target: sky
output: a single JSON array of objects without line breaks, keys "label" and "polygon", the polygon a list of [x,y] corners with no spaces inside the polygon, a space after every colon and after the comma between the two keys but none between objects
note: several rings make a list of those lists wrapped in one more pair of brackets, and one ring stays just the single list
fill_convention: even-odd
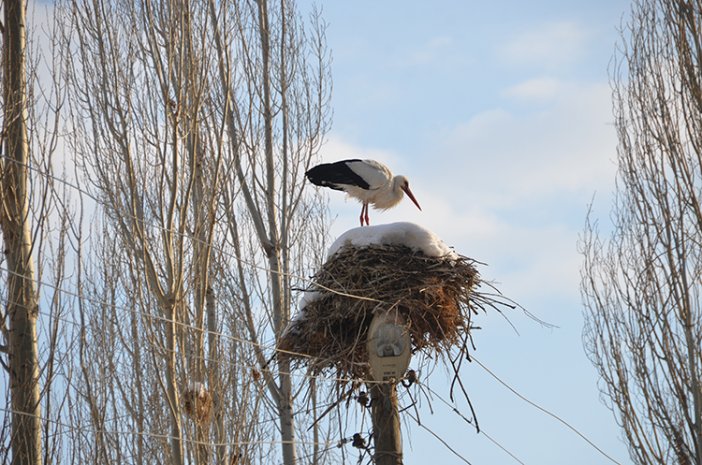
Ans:
[{"label": "sky", "polygon": [[[481,275],[529,312],[557,327],[545,328],[519,310],[509,311],[509,322],[495,313],[475,317],[481,329],[474,333],[476,359],[523,396],[566,421],[620,464],[631,463],[613,415],[600,398],[597,374],[582,345],[583,309],[579,292],[581,259],[577,245],[589,209],[606,224],[614,186],[617,142],[613,121],[609,73],[622,21],[628,13],[629,2],[622,0],[500,1],[360,1],[323,3],[323,16],[328,24],[327,39],[333,58],[333,125],[321,154],[323,162],[351,158],[372,158],[388,164],[395,174],[406,174],[423,211],[407,201],[389,212],[371,211],[371,225],[410,220],[432,231],[459,253],[482,261]],[[483,431],[524,463],[544,465],[612,463],[565,425],[518,397],[475,362],[464,367],[461,375]],[[519,463],[436,399],[420,407],[421,422],[472,465]],[[407,421],[403,422],[404,465],[465,463],[425,429]],[[333,216],[332,238],[357,225],[361,206],[338,192],[329,192]],[[447,371],[439,367],[420,380],[448,400]],[[466,403],[457,403],[458,411],[469,412]]]}]

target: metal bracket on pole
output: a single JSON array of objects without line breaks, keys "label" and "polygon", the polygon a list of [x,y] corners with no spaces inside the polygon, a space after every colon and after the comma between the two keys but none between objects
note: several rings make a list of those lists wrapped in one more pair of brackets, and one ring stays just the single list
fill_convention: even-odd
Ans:
[{"label": "metal bracket on pole", "polygon": [[367,347],[372,378],[376,381],[389,381],[393,379],[399,381],[404,375],[409,365],[411,354],[411,340],[408,332],[405,318],[397,312],[384,312],[375,315],[371,322],[368,334]]},{"label": "metal bracket on pole", "polygon": [[401,379],[408,368],[411,355],[411,341],[407,328],[406,320],[396,312],[391,312],[376,313],[369,328],[367,346],[371,375],[374,380],[380,382],[371,386],[373,431],[375,448],[374,461],[376,465],[402,465],[402,448],[396,384]]}]

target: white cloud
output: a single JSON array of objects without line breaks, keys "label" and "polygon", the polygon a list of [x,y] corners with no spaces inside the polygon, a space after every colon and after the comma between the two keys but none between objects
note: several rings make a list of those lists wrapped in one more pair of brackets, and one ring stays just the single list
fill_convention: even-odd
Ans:
[{"label": "white cloud", "polygon": [[[511,227],[508,234],[503,234],[500,238],[504,247],[501,259],[508,255],[511,262],[509,267],[501,264],[498,276],[501,283],[503,292],[519,301],[523,299],[538,299],[564,297],[571,297],[578,294],[580,278],[579,272],[581,260],[576,247],[577,231],[558,224],[548,224],[541,227]],[[542,313],[539,317],[547,317]],[[540,313],[534,309],[533,313]]]},{"label": "white cloud", "polygon": [[506,98],[532,102],[550,100],[562,93],[563,89],[563,83],[556,79],[548,77],[541,77],[528,80],[517,84],[504,90],[501,95]]},{"label": "white cloud", "polygon": [[[443,159],[451,162],[430,170],[437,179],[446,174],[455,178],[454,182],[468,186],[481,202],[494,205],[516,204],[524,200],[582,190],[592,191],[609,188],[613,179],[616,139],[612,121],[609,85],[603,84],[587,85],[558,84],[559,91],[551,96],[552,100],[547,107],[520,113],[513,113],[503,108],[489,110],[475,116],[444,134],[438,150],[444,154]],[[445,191],[453,188],[451,183],[442,182],[439,187]],[[443,169],[450,165],[450,170]]]},{"label": "white cloud", "polygon": [[586,30],[576,22],[570,21],[559,21],[540,25],[538,28],[516,34],[500,47],[499,53],[508,63],[521,65],[532,64],[549,67],[556,67],[577,61],[583,52],[587,36]]},{"label": "white cloud", "polygon": [[[581,84],[570,82],[546,81],[549,99],[546,105],[513,111],[503,108],[491,109],[477,115],[446,133],[436,148],[441,157],[422,171],[438,203],[449,203],[452,214],[432,218],[432,223],[448,229],[460,227],[462,237],[455,238],[465,251],[498,267],[490,270],[505,286],[504,290],[519,300],[525,296],[566,295],[577,299],[580,259],[576,249],[577,237],[584,218],[587,203],[595,191],[609,193],[613,186],[616,150],[616,135],[612,124],[610,88],[607,84]],[[490,218],[490,229],[474,220]],[[514,86],[522,90],[540,86],[530,84]],[[581,206],[582,211],[572,211],[573,206]]]},{"label": "white cloud", "polygon": [[420,47],[410,52],[409,56],[402,63],[409,66],[421,66],[431,64],[444,58],[446,54],[450,52],[450,49],[453,44],[452,38],[447,36],[436,36],[423,43]]},{"label": "white cloud", "polygon": [[[576,250],[577,230],[567,225],[566,219],[555,216],[544,222],[529,223],[513,215],[485,207],[459,191],[459,197],[447,199],[423,190],[431,187],[422,184],[423,212],[413,212],[405,207],[401,210],[376,216],[376,221],[414,221],[431,230],[459,253],[486,263],[486,267],[480,267],[484,278],[490,281],[497,281],[497,287],[508,296],[522,302],[526,299],[549,297],[577,296],[578,291],[580,258]],[[519,208],[538,210],[544,206],[538,204],[530,205],[526,203]]]}]

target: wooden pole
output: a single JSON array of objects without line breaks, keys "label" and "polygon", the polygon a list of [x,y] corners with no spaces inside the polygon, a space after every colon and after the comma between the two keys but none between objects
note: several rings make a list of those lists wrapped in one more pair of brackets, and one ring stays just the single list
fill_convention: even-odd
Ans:
[{"label": "wooden pole", "polygon": [[372,403],[372,411],[373,431],[375,448],[374,461],[375,465],[402,465],[402,444],[396,387],[395,383],[384,383],[382,384],[375,384],[370,388]]}]

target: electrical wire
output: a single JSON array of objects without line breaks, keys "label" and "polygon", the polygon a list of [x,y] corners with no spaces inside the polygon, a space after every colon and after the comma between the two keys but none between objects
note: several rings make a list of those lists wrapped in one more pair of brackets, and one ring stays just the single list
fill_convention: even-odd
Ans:
[{"label": "electrical wire", "polygon": [[27,417],[37,418],[41,421],[54,424],[67,430],[65,434],[77,432],[88,432],[94,434],[122,436],[140,436],[169,441],[174,439],[178,439],[182,441],[193,445],[210,446],[216,447],[225,446],[268,445],[295,444],[300,444],[310,446],[316,445],[330,449],[338,446],[339,442],[318,442],[302,440],[285,441],[281,440],[259,441],[210,442],[201,441],[184,437],[177,438],[169,434],[140,431],[126,430],[113,430],[101,429],[71,425],[56,420],[25,412],[0,407],[0,411]]},{"label": "electrical wire", "polygon": [[[127,307],[81,295],[78,293],[41,281],[34,279],[35,283],[52,289],[56,291],[79,299],[82,301],[123,311],[164,323],[171,324],[187,329],[214,335],[235,342],[242,343],[257,347],[261,349],[306,358],[315,358],[307,354],[281,349],[273,345],[268,345],[241,338],[228,334],[201,328],[164,317],[147,313]],[[320,375],[304,375],[304,377],[318,379],[323,381],[342,382],[356,382],[368,384],[386,384],[390,381],[378,381],[370,379],[354,378],[328,377]],[[284,372],[277,370],[271,370],[266,368],[256,367],[260,371],[265,371],[278,374],[289,375],[295,375],[291,372]],[[0,270],[9,274],[25,278],[25,277],[6,268],[0,266]],[[62,321],[81,327],[81,323],[62,318]],[[197,358],[210,361],[217,361],[205,356],[198,356]],[[56,318],[56,316],[46,312],[40,311],[38,312],[47,316]],[[245,367],[252,368],[251,366],[246,365]]]},{"label": "electrical wire", "polygon": [[[474,427],[473,422],[469,419],[459,410],[455,404],[449,402],[442,396],[425,384],[420,384],[423,388],[428,390],[431,394],[447,406],[457,415],[467,423]],[[495,439],[485,432],[483,427],[481,427],[479,433],[484,435],[489,440],[517,462],[523,465],[525,465],[523,461],[518,458],[517,456]]]},{"label": "electrical wire", "polygon": [[415,421],[416,421],[419,426],[428,432],[434,437],[446,448],[464,462],[469,465],[473,465],[469,461],[454,449],[442,438],[436,433],[425,425],[419,421],[420,420],[410,413],[408,411],[407,415]]},{"label": "electrical wire", "polygon": [[580,437],[603,456],[612,462],[612,463],[619,464],[617,461],[605,452],[576,428],[559,416],[542,407],[524,396],[500,378],[483,364],[473,355],[471,355],[471,360],[476,362],[484,370],[497,381],[519,398],[528,404],[556,420],[578,435]]},{"label": "electrical wire", "polygon": [[[273,270],[267,267],[249,261],[235,255],[214,244],[204,241],[185,232],[165,227],[159,224],[139,218],[129,213],[124,213],[123,216],[141,223],[152,228],[187,239],[193,242],[208,247],[221,254],[260,271],[267,273],[277,274],[286,278],[292,278],[313,284],[321,289],[344,297],[380,303],[384,302],[374,298],[348,293],[322,285],[309,277],[297,275],[298,274],[277,270]],[[5,159],[13,163],[18,164],[51,180],[65,185],[86,196],[95,201],[98,205],[102,204],[101,200],[86,190],[70,182],[43,171],[28,164],[22,163],[7,156],[0,154],[0,158]]]}]

